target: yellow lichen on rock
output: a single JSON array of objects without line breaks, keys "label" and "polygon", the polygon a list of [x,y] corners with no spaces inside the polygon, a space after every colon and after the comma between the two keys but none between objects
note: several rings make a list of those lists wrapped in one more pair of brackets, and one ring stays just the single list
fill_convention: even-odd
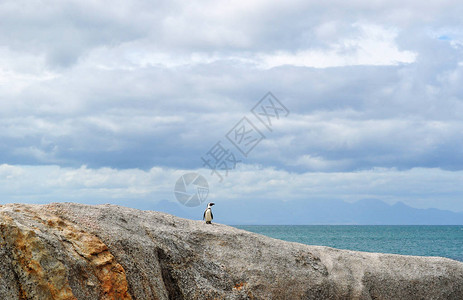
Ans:
[{"label": "yellow lichen on rock", "polygon": [[[21,296],[25,298],[40,299],[72,300],[76,299],[73,294],[67,279],[65,266],[49,252],[43,240],[38,238],[36,231],[25,228],[14,222],[10,217],[2,215],[1,233],[3,238],[10,247],[13,258],[16,263],[14,267],[21,282],[26,283],[28,285],[20,284]],[[34,289],[27,288],[34,285]]]},{"label": "yellow lichen on rock", "polygon": [[74,224],[55,216],[51,216],[46,222],[49,226],[58,230],[66,240],[72,243],[75,251],[89,262],[93,269],[99,281],[102,292],[101,300],[118,299],[132,299],[128,291],[128,286],[124,269],[120,264],[116,262],[114,256],[109,252],[108,248],[98,237],[78,229]]},{"label": "yellow lichen on rock", "polygon": [[[38,222],[37,226],[24,226],[14,221],[8,214],[2,213],[0,217],[0,226],[2,237],[9,248],[14,262],[14,269],[19,278],[22,299],[42,299],[73,300],[77,299],[74,295],[69,283],[69,274],[64,264],[52,253],[53,248],[46,244],[46,240],[38,236],[43,232],[52,233],[63,248],[67,250],[65,255],[69,255],[81,265],[93,271],[94,275],[98,281],[100,300],[127,300],[132,299],[128,291],[128,285],[124,269],[115,259],[106,246],[98,237],[82,230],[75,224],[59,217],[42,211],[33,211],[29,209],[22,212]],[[86,282],[87,286],[93,286],[94,282]],[[88,278],[88,274],[82,274],[82,278]]]}]

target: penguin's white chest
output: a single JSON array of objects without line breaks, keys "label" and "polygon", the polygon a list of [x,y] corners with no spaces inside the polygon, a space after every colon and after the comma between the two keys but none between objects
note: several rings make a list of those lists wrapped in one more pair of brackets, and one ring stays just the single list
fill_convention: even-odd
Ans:
[{"label": "penguin's white chest", "polygon": [[211,210],[209,209],[207,209],[205,213],[205,221],[209,222],[212,221],[212,217]]}]

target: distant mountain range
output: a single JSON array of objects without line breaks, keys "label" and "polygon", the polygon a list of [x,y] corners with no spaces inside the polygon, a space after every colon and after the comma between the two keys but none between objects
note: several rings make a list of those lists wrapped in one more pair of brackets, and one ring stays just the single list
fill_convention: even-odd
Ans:
[{"label": "distant mountain range", "polygon": [[[293,225],[328,224],[345,225],[349,224],[362,225],[463,225],[463,212],[455,212],[436,209],[421,209],[413,208],[401,202],[391,205],[377,199],[366,199],[351,203],[339,200],[319,201],[247,201],[216,201],[216,206],[213,207],[214,221],[221,223],[233,225],[246,225],[250,224],[263,225],[267,224],[278,225],[288,224]],[[166,212],[184,218],[201,220],[206,205],[194,208],[188,208],[176,202],[163,200],[151,206],[140,208]]]}]

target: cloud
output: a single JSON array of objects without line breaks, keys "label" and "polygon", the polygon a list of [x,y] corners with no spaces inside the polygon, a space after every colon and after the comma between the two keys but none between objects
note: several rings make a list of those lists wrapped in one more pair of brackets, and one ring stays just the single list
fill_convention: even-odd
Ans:
[{"label": "cloud", "polygon": [[[418,167],[435,167],[458,170],[463,169],[461,137],[463,108],[459,83],[462,67],[458,65],[440,72],[439,85],[421,79],[420,69],[414,65],[393,67],[365,66],[321,69],[284,67],[267,70],[230,66],[223,74],[221,64],[193,67],[183,67],[173,70],[156,67],[131,71],[77,69],[63,76],[32,83],[20,92],[6,97],[2,102],[1,137],[4,163],[23,164],[60,164],[73,167],[85,164],[93,167],[136,168],[148,169],[154,166],[194,168],[200,164],[200,157],[229,131],[246,114],[259,126],[259,122],[248,112],[267,90],[268,83],[272,83],[272,91],[291,111],[290,116],[280,122],[250,156],[251,162],[302,171],[351,170],[379,167],[395,167],[403,169]],[[322,159],[323,164],[306,163],[306,157]]]},{"label": "cloud", "polygon": [[[293,200],[324,201],[335,199],[351,202],[363,199],[378,199],[391,203],[401,201],[418,208],[436,207],[456,211],[463,211],[463,206],[459,196],[463,191],[459,183],[463,178],[463,172],[444,171],[436,168],[416,168],[405,171],[394,169],[375,169],[353,172],[316,172],[296,173],[272,168],[246,164],[241,164],[238,170],[229,173],[222,183],[207,169],[182,170],[156,167],[149,170],[101,168],[93,169],[83,166],[76,168],[65,168],[54,165],[42,166],[15,166],[3,164],[0,168],[0,195],[4,202],[26,201],[37,203],[44,203],[54,201],[70,201],[86,203],[101,203],[114,202],[130,206],[132,201],[137,200],[146,207],[153,206],[161,200],[175,201],[173,192],[176,179],[188,172],[198,172],[208,179],[210,189],[209,200],[231,202],[235,200],[247,201],[251,207],[255,201],[289,201]],[[435,202],[436,197],[440,202]]]},{"label": "cloud", "polygon": [[[360,31],[356,37],[351,39],[342,39],[333,44],[329,45],[329,49],[302,50],[295,53],[281,52],[271,55],[262,55],[262,65],[267,68],[285,65],[315,67],[321,68],[338,66],[361,65],[396,65],[400,63],[411,63],[415,61],[417,53],[409,51],[400,51],[397,47],[394,40],[397,35],[393,30],[387,30],[375,25],[361,24],[353,24],[352,27]],[[335,30],[332,25],[324,23],[316,31],[322,38],[326,35],[330,35]]]},{"label": "cloud", "polygon": [[[445,175],[453,183],[463,168],[462,138],[463,92],[461,84],[463,69],[461,17],[463,6],[457,1],[374,1],[334,2],[298,1],[251,1],[186,3],[182,1],[140,1],[126,2],[58,1],[46,6],[41,1],[3,1],[0,8],[0,149],[5,176],[16,176],[25,185],[4,184],[5,194],[37,201],[51,195],[54,188],[61,189],[55,196],[72,195],[73,189],[79,194],[107,199],[120,193],[128,197],[163,197],[146,184],[154,169],[171,181],[171,170],[196,170],[202,167],[201,157],[219,140],[226,142],[225,135],[243,116],[247,116],[266,134],[266,138],[243,161],[243,165],[258,165],[275,179],[266,178],[266,184],[280,188],[283,192],[271,189],[275,195],[299,197],[280,185],[294,181],[294,190],[304,190],[304,184],[318,176],[334,186],[343,186],[350,176],[376,176],[372,170],[384,169],[384,176],[406,176],[403,187],[393,196],[404,200],[408,194],[406,185],[420,187],[413,179],[423,176],[436,176],[434,199],[441,193],[451,203],[460,192],[456,189],[450,197],[445,195]],[[281,121],[270,134],[249,111],[267,91],[272,91],[292,113]],[[230,181],[230,191],[240,185],[252,195],[267,194],[257,171],[249,173],[246,168],[237,171],[247,182]],[[70,185],[47,182],[46,171],[78,183],[78,177],[88,178],[98,187],[85,187],[86,182]],[[105,191],[103,180],[113,187],[112,180],[128,180],[133,177],[138,194],[126,186]],[[41,192],[32,197],[23,193],[26,182]],[[383,198],[380,186],[364,192],[357,196],[378,195]],[[344,181],[334,182],[330,176],[342,177]],[[437,199],[429,204],[441,205]],[[343,196],[333,192],[332,197]],[[41,178],[37,183],[31,178]]]},{"label": "cloud", "polygon": [[[127,201],[139,198],[147,200],[152,196],[152,201],[157,201],[158,197],[170,197],[170,184],[175,177],[168,174],[176,171],[153,168],[147,171],[135,169],[118,170],[110,168],[89,169],[85,165],[78,168],[63,168],[56,165],[38,166],[15,166],[2,164],[0,168],[0,182],[3,199],[7,202],[16,200],[38,202],[63,201],[72,201],[83,202],[94,201],[99,203],[116,199],[123,199]],[[162,190],[168,191],[162,195]],[[156,191],[156,197],[153,196]]]}]

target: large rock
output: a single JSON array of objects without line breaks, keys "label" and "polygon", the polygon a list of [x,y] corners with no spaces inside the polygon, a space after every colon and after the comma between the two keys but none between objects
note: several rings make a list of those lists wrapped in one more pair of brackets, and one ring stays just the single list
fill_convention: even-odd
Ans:
[{"label": "large rock", "polygon": [[111,205],[94,206],[66,203],[45,205],[8,204],[0,207],[0,299],[254,299],[463,299],[463,263],[443,258],[419,257],[357,252],[280,241],[220,224],[207,225],[200,221],[192,221],[153,211],[144,211]]}]

